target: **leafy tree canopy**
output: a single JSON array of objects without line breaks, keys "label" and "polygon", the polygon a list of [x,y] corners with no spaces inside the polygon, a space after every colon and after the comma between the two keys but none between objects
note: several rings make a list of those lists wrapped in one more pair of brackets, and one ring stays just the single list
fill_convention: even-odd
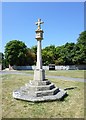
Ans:
[{"label": "leafy tree canopy", "polygon": [[86,31],[82,31],[84,32],[80,32],[82,33],[80,34],[78,39],[77,40],[76,47],[75,45],[76,52],[75,53],[74,60],[76,64],[86,64]]},{"label": "leafy tree canopy", "polygon": [[25,65],[25,62],[27,50],[27,46],[25,45],[26,44],[21,41],[17,40],[13,40],[9,42],[8,42],[5,47],[5,57],[9,64],[12,65]]},{"label": "leafy tree canopy", "polygon": [[0,63],[2,63],[3,52],[2,54],[0,51]]}]

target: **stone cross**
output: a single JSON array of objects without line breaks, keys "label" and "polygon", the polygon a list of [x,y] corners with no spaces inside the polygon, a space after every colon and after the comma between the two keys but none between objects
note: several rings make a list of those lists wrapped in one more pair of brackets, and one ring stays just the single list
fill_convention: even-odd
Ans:
[{"label": "stone cross", "polygon": [[33,80],[18,89],[14,91],[13,92],[13,96],[16,100],[17,99],[28,101],[36,102],[43,101],[62,100],[64,96],[68,95],[66,94],[68,93],[64,90],[60,88],[60,89],[57,87],[55,85],[45,78],[45,71],[42,67],[42,62],[41,47],[41,41],[43,38],[43,31],[40,26],[40,25],[44,23],[40,20],[42,19],[38,19],[38,22],[36,22],[36,25],[38,25],[38,29],[34,32],[36,32],[37,46],[37,65],[35,70],[34,71],[34,76]]},{"label": "stone cross", "polygon": [[38,20],[39,21],[34,24],[38,25],[38,29],[41,29],[41,24],[45,23],[42,21],[40,20],[42,19],[38,19]]}]

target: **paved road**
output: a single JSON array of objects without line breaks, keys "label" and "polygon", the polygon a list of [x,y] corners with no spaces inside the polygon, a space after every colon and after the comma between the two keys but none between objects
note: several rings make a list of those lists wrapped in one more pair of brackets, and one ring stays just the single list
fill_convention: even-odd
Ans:
[{"label": "paved road", "polygon": [[[63,80],[73,81],[86,82],[86,79],[79,78],[75,78],[62,76],[54,76],[46,75],[46,78],[57,78]],[[11,74],[18,74],[22,75],[33,76],[33,74],[24,73],[19,71],[0,71],[0,75]]]}]

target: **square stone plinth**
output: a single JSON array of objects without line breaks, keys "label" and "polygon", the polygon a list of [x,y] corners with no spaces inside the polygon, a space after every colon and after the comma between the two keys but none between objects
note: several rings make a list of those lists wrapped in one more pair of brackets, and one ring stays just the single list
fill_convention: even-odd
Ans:
[{"label": "square stone plinth", "polygon": [[45,70],[43,69],[35,69],[34,72],[34,80],[41,80],[41,81],[45,80]]}]

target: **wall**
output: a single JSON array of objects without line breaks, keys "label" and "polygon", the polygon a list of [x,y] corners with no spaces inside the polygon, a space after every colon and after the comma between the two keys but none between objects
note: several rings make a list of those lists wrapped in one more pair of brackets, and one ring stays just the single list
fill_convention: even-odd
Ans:
[{"label": "wall", "polygon": [[[55,70],[86,70],[86,65],[68,65],[66,66],[55,66]],[[13,68],[16,70],[33,70],[37,67],[35,66],[14,66]],[[48,70],[49,70],[49,66],[43,66],[43,69]]]}]

